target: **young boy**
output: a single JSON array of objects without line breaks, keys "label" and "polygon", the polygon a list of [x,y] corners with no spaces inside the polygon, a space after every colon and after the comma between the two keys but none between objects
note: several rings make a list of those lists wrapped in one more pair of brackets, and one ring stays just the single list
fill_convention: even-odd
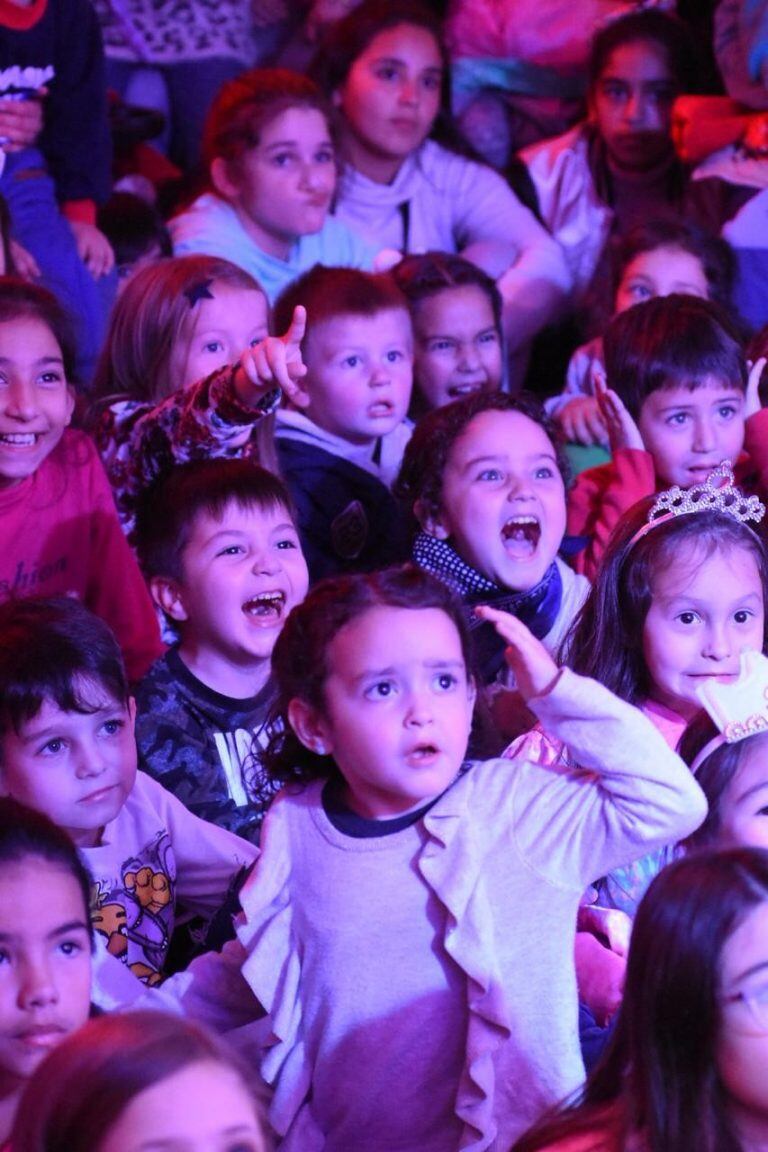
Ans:
[{"label": "young boy", "polygon": [[364,273],[357,270],[316,266],[286,289],[275,305],[274,320],[277,331],[299,304],[307,309],[307,326],[301,348],[306,374],[300,381],[301,411],[295,402],[277,415],[277,440],[281,469],[297,507],[299,529],[312,581],[334,574],[369,570],[407,558],[408,544],[398,505],[390,493],[411,430],[404,421],[411,396],[413,341],[409,311],[404,297],[389,276]]},{"label": "young boy", "polygon": [[702,484],[711,471],[726,459],[734,466],[739,486],[764,494],[768,488],[768,411],[761,411],[757,391],[761,362],[749,376],[743,350],[724,313],[714,303],[695,297],[673,295],[642,302],[613,319],[604,340],[607,385],[598,381],[598,395],[609,432],[613,461],[580,474],[569,495],[568,533],[588,536],[587,548],[576,556],[576,568],[592,578],[617,520],[638,500],[672,484],[684,489]]},{"label": "young boy", "polygon": [[181,638],[153,667],[136,690],[139,764],[197,815],[255,842],[267,802],[274,791],[259,771],[259,749],[268,740],[267,713],[271,702],[270,663],[271,651],[289,611],[306,595],[308,576],[286,489],[278,478],[247,460],[211,460],[180,466],[145,501],[138,520],[138,550],[155,599]]},{"label": "young boy", "polygon": [[222,906],[242,870],[254,861],[257,852],[249,843],[199,819],[157,783],[138,770],[133,730],[135,706],[129,695],[120,650],[108,627],[73,598],[10,602],[0,609],[0,792],[44,814],[70,835],[94,878],[92,904],[94,927],[106,942],[107,951],[145,984],[160,983],[173,926],[177,898],[188,910],[210,916]]}]

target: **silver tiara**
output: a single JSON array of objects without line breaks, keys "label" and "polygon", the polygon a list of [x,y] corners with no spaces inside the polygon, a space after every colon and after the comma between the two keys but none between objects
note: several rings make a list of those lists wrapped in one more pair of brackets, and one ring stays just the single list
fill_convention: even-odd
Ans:
[{"label": "silver tiara", "polygon": [[712,510],[724,513],[743,523],[752,522],[759,523],[765,514],[765,507],[756,495],[746,496],[734,483],[734,474],[730,462],[724,461],[708,475],[704,484],[687,489],[675,486],[659,494],[648,514],[647,521],[635,534],[630,541],[630,547],[657,526],[681,516]]}]

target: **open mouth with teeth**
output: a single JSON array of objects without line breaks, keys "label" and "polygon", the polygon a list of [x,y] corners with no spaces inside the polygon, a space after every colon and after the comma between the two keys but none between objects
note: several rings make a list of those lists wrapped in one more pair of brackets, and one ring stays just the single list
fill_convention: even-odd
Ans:
[{"label": "open mouth with teeth", "polygon": [[410,751],[409,755],[409,759],[413,762],[417,764],[421,762],[430,761],[438,755],[439,749],[433,744],[425,743],[417,746]]},{"label": "open mouth with teeth", "polygon": [[504,525],[501,534],[505,549],[509,555],[516,559],[527,559],[535,553],[541,536],[541,525],[536,517],[528,515],[523,515],[509,518]]},{"label": "open mouth with teeth", "polygon": [[390,417],[393,413],[394,407],[391,401],[385,400],[380,400],[370,406],[368,410],[368,415],[373,418],[379,418]]},{"label": "open mouth with teeth", "polygon": [[481,391],[485,385],[485,380],[478,380],[473,382],[465,382],[458,384],[449,385],[448,390],[448,395],[452,398],[460,398]]},{"label": "open mouth with teeth", "polygon": [[14,448],[24,448],[33,447],[37,442],[41,433],[28,432],[26,433],[0,433],[0,443]]},{"label": "open mouth with teeth", "polygon": [[283,617],[286,601],[285,593],[278,591],[268,591],[253,597],[243,604],[243,612],[249,617],[269,622],[279,620]]}]

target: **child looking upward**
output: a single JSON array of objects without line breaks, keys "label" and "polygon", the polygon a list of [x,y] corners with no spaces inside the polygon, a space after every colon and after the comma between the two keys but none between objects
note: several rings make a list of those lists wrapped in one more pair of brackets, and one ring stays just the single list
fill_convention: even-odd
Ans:
[{"label": "child looking upward", "polygon": [[66,319],[54,297],[42,289],[22,281],[4,278],[0,279],[0,602],[10,597],[75,595],[110,624],[123,648],[131,680],[142,676],[162,649],[152,602],[120,528],[109,484],[93,444],[82,432],[69,430],[75,400],[68,383],[73,365],[73,350]]},{"label": "child looking upward", "polygon": [[389,489],[396,476],[411,429],[404,422],[411,396],[413,339],[407,300],[388,276],[367,274],[354,269],[314,267],[282,294],[273,310],[277,330],[302,305],[307,312],[307,328],[300,347],[306,373],[297,384],[297,401],[278,413],[276,430],[280,466],[297,508],[299,529],[312,580],[338,572],[368,570],[407,556],[407,545],[399,511]]},{"label": "child looking upward", "polygon": [[[222,906],[240,870],[254,860],[255,850],[247,842],[197,818],[152,779],[136,771],[136,747],[133,731],[135,706],[128,689],[120,651],[108,628],[74,599],[11,602],[0,609],[0,792],[44,814],[72,837],[94,879],[92,899],[94,926],[105,938],[108,952],[148,985],[160,982],[174,924],[176,899],[190,910],[211,916]],[[108,965],[103,978],[109,983]]]},{"label": "child looking upward", "polygon": [[525,749],[517,759],[464,763],[476,690],[468,669],[470,644],[462,609],[444,584],[416,568],[326,580],[293,611],[275,647],[273,662],[286,729],[275,737],[270,764],[277,778],[289,783],[268,812],[257,867],[241,893],[244,916],[238,928],[240,947],[197,961],[189,994],[202,993],[240,953],[244,978],[269,1019],[241,1032],[274,1090],[270,1117],[286,1152],[325,1146],[371,1152],[397,1147],[433,1152],[462,1148],[504,1148],[549,1105],[577,1087],[584,1075],[577,1042],[572,943],[576,911],[583,888],[598,872],[700,823],[705,811],[698,787],[686,768],[643,717],[596,684],[559,669],[521,622],[500,614],[519,685],[546,729],[561,738],[569,751],[543,763]]},{"label": "child looking upward", "polygon": [[267,714],[273,695],[270,673],[271,651],[288,614],[306,593],[308,576],[287,492],[278,477],[245,460],[195,462],[177,469],[144,500],[137,531],[139,557],[154,597],[179,634],[181,641],[157,662],[136,689],[139,765],[178,797],[194,813],[251,840],[257,836],[265,803],[273,792],[260,769],[260,751],[268,739]]},{"label": "child looking upward", "polygon": [[597,388],[612,448],[612,462],[581,473],[569,495],[568,532],[589,537],[586,548],[574,558],[578,570],[592,576],[620,515],[637,501],[665,486],[677,485],[684,489],[700,484],[724,461],[733,466],[738,482],[749,490],[765,491],[768,462],[767,414],[760,410],[756,384],[765,361],[759,361],[749,377],[742,347],[726,316],[715,304],[703,299],[675,294],[646,301],[620,314],[611,323],[605,337],[606,387]]}]

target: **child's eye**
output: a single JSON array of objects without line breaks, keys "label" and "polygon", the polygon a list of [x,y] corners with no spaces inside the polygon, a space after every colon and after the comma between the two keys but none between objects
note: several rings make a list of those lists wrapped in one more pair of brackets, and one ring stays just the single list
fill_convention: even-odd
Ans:
[{"label": "child's eye", "polygon": [[478,481],[495,482],[503,480],[503,474],[498,468],[488,468],[480,472],[477,477]]},{"label": "child's eye", "polygon": [[617,102],[626,98],[627,94],[626,86],[622,84],[614,82],[607,82],[602,85],[602,93],[609,101]]},{"label": "child's eye", "polygon": [[542,466],[536,469],[535,474],[535,479],[549,479],[554,477],[555,475],[554,469],[549,466]]},{"label": "child's eye", "polygon": [[428,349],[431,352],[444,352],[453,351],[455,348],[455,342],[448,339],[437,339],[429,342]]},{"label": "child's eye", "polygon": [[444,692],[448,692],[457,686],[459,681],[457,676],[451,673],[444,672],[437,675],[434,682],[439,691]]},{"label": "child's eye", "polygon": [[73,940],[65,940],[59,943],[59,950],[67,957],[73,957],[82,954],[83,950],[82,944],[80,942]]},{"label": "child's eye", "polygon": [[10,956],[7,950],[4,949],[0,949],[0,965],[5,964],[10,962]]},{"label": "child's eye", "polygon": [[682,624],[688,626],[694,624],[697,620],[697,614],[692,611],[685,611],[677,615],[676,619]]},{"label": "child's eye", "polygon": [[212,340],[204,344],[202,349],[204,353],[212,354],[216,354],[220,352],[224,352],[224,346],[222,341],[218,340]]},{"label": "child's eye", "polygon": [[651,298],[652,294],[647,285],[639,284],[629,284],[625,289],[628,295],[637,301],[643,301]]},{"label": "child's eye", "polygon": [[367,688],[364,695],[367,699],[378,700],[386,699],[393,695],[395,691],[395,684],[391,681],[381,681],[374,684]]},{"label": "child's eye", "polygon": [[361,357],[355,354],[345,357],[342,363],[351,368],[357,367],[361,362]]},{"label": "child's eye", "polygon": [[273,166],[280,168],[290,167],[295,159],[294,153],[289,152],[278,152],[271,157],[271,162]]},{"label": "child's eye", "polygon": [[318,151],[315,155],[315,162],[319,164],[335,164],[335,152],[330,148],[326,148]]},{"label": "child's eye", "polygon": [[276,547],[281,550],[298,549],[298,542],[290,537],[277,541]]},{"label": "child's eye", "polygon": [[668,416],[666,420],[667,425],[674,427],[679,427],[685,425],[690,418],[688,413],[684,412],[676,412]]},{"label": "child's eye", "polygon": [[653,89],[648,93],[648,99],[658,105],[670,104],[674,99],[676,94],[674,88],[665,86]]},{"label": "child's eye", "polygon": [[738,624],[747,624],[752,618],[752,613],[745,609],[735,611],[734,616],[734,621]]},{"label": "child's eye", "polygon": [[430,74],[423,77],[422,82],[424,88],[429,91],[439,91],[442,83],[442,74]]},{"label": "child's eye", "polygon": [[386,355],[386,359],[388,363],[397,363],[401,361],[405,358],[404,353],[400,350],[390,350]]},{"label": "child's eye", "polygon": [[499,340],[499,336],[495,329],[479,334],[478,341],[481,344],[497,344]]},{"label": "child's eye", "polygon": [[727,404],[719,407],[718,410],[718,416],[725,421],[730,421],[737,415],[738,411],[737,407],[732,404]]},{"label": "child's eye", "polygon": [[217,557],[224,556],[235,556],[243,553],[243,549],[242,545],[237,545],[233,544],[221,549],[216,555]]},{"label": "child's eye", "polygon": [[102,726],[102,732],[108,736],[116,736],[124,729],[126,721],[122,718],[114,718],[112,719],[106,720]]},{"label": "child's eye", "polygon": [[45,743],[39,751],[44,755],[57,755],[65,748],[65,741],[61,738],[52,738]]},{"label": "child's eye", "polygon": [[49,388],[57,388],[63,381],[63,376],[59,373],[50,371],[41,374],[38,381],[40,385]]},{"label": "child's eye", "polygon": [[375,70],[374,74],[377,78],[386,81],[391,81],[398,78],[399,74],[399,70],[395,67],[391,65],[381,65]]}]

